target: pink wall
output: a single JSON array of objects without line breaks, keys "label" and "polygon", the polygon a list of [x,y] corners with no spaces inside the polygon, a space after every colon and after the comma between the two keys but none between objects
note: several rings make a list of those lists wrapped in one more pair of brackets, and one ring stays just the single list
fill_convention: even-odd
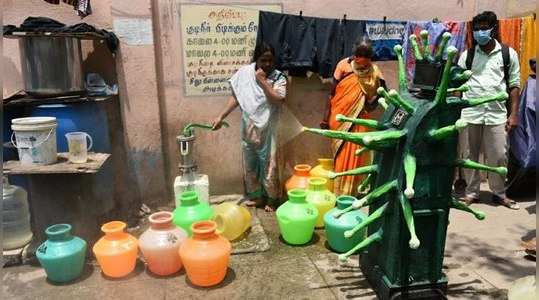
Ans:
[{"label": "pink wall", "polygon": [[[86,61],[86,67],[100,69],[109,80],[116,77],[120,87],[120,101],[122,120],[130,170],[136,177],[137,190],[143,202],[155,206],[172,200],[171,184],[178,172],[177,168],[178,158],[175,138],[182,126],[189,122],[207,122],[215,116],[224,104],[226,97],[193,98],[183,96],[182,59],[180,36],[180,3],[189,1],[161,0],[92,0],[93,15],[81,20],[111,30],[114,18],[151,18],[153,22],[154,45],[130,45],[121,39],[120,51],[115,59],[107,58],[100,60],[96,54]],[[313,0],[291,1],[256,1],[234,0],[234,4],[281,3],[285,13],[298,13],[301,9],[304,15],[339,18],[346,14],[349,19],[379,19],[426,20],[436,17],[443,19],[468,20],[478,12],[487,9],[495,10],[500,17],[523,14],[535,10],[535,1],[456,0],[452,1],[414,1],[392,0],[379,1],[359,0],[325,1]],[[235,111],[228,119],[232,126],[219,132],[197,134],[196,148],[200,171],[209,174],[212,194],[242,192],[241,165],[241,155],[239,147],[239,112]],[[309,79],[292,78],[287,106],[305,126],[316,126],[322,115],[322,111],[327,97],[327,88],[313,77]],[[82,22],[72,9],[66,5],[54,6],[40,0],[27,0],[23,1],[3,0],[4,24],[19,24],[29,15],[39,15],[48,16],[69,24]],[[314,164],[317,157],[329,154],[328,141],[311,135],[301,135],[283,148],[286,161],[286,174],[295,163],[304,162]],[[16,71],[20,70],[16,41],[4,39],[3,65]],[[395,62],[380,63],[391,88],[395,86]],[[12,89],[20,84],[19,73],[15,72],[16,76],[4,77],[4,89]],[[213,0],[209,1],[190,1],[196,3],[226,3],[231,1]],[[106,74],[105,70],[115,63],[115,74]],[[93,51],[93,45],[89,44],[84,46],[87,55]]]}]

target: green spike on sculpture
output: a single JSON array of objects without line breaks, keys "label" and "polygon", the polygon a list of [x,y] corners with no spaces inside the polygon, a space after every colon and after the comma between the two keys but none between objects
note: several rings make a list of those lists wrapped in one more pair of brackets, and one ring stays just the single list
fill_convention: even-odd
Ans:
[{"label": "green spike on sculpture", "polygon": [[436,105],[440,105],[441,103],[445,103],[445,99],[447,96],[447,91],[449,84],[450,79],[449,77],[453,61],[458,51],[455,47],[451,46],[447,48],[447,59],[443,70],[442,77],[441,81],[436,93],[434,101]]},{"label": "green spike on sculpture", "polygon": [[479,170],[487,171],[496,173],[502,176],[506,176],[507,174],[507,168],[505,167],[495,167],[489,166],[467,159],[462,160],[461,158],[461,160],[457,160],[457,161],[456,165],[463,168]]},{"label": "green spike on sculpture", "polygon": [[398,92],[394,90],[390,90],[388,93],[388,96],[397,103],[401,107],[409,113],[413,113],[415,109],[413,105],[406,100],[401,97],[398,93]]},{"label": "green spike on sculpture", "polygon": [[304,127],[302,130],[335,139],[340,139],[371,148],[381,148],[391,146],[398,142],[398,140],[406,134],[406,130],[395,130],[393,129],[380,131],[366,132],[355,133],[332,130],[328,130],[313,128],[308,128]]},{"label": "green spike on sculpture", "polygon": [[[453,97],[448,101],[448,91],[466,91],[468,87],[465,82],[472,75],[471,71],[458,69],[454,62],[458,51],[454,46],[447,46],[450,35],[444,34],[438,48],[431,52],[426,34],[422,31],[423,50],[419,49],[416,35],[409,38],[417,61],[422,61],[420,65],[431,64],[432,76],[441,78],[433,96],[429,93],[417,95],[402,89],[405,81],[401,81],[400,47],[393,48],[399,60],[399,93],[379,88],[377,92],[382,97],[378,103],[394,106],[384,107],[385,111],[379,123],[388,127],[381,131],[365,133],[338,132],[309,129],[305,130],[332,138],[341,139],[376,150],[373,162],[377,167],[376,173],[369,173],[358,188],[358,193],[370,184],[370,193],[354,201],[351,206],[333,214],[337,218],[349,211],[369,205],[369,215],[366,220],[353,229],[346,232],[344,237],[352,237],[367,227],[368,237],[348,252],[338,256],[342,261],[354,253],[359,253],[361,258],[361,269],[373,287],[379,299],[390,300],[411,290],[447,291],[447,280],[442,271],[449,212],[451,208],[467,211],[482,219],[485,215],[453,200],[451,195],[453,176],[457,166],[495,172],[504,176],[508,170],[503,167],[490,167],[467,160],[457,160],[457,134],[467,123],[459,119],[463,108],[493,101],[504,101],[508,96],[505,91],[493,96],[464,100]],[[437,71],[446,47],[447,59],[441,71]],[[365,173],[361,168],[339,174]],[[374,241],[383,241],[374,245]]]},{"label": "green spike on sculpture", "polygon": [[373,222],[382,217],[387,208],[388,204],[389,203],[386,203],[383,205],[374,212],[371,214],[359,224],[357,225],[353,228],[344,232],[344,237],[348,239],[350,238],[358,232]]},{"label": "green spike on sculpture", "polygon": [[445,52],[448,42],[451,38],[452,36],[449,32],[445,32],[442,36],[442,39],[439,46],[438,47],[435,55],[434,60],[438,62],[442,60],[443,56],[444,51]]},{"label": "green spike on sculpture", "polygon": [[474,209],[468,206],[454,198],[452,198],[451,203],[451,208],[471,213],[472,214],[479,220],[483,220],[486,218],[486,214],[483,212],[479,210]]},{"label": "green spike on sculpture", "polygon": [[385,98],[382,97],[378,99],[378,102],[383,109],[386,110],[388,109],[388,104],[385,99]]},{"label": "green spike on sculpture", "polygon": [[333,213],[333,218],[338,218],[344,214],[355,209],[361,208],[366,205],[369,205],[376,201],[378,198],[391,191],[397,188],[398,182],[396,181],[392,181],[381,186],[375,189],[361,199],[353,201],[352,205],[342,210]]},{"label": "green spike on sculpture", "polygon": [[328,130],[313,128],[308,128],[304,127],[303,130],[309,132],[335,139],[341,139],[354,143],[364,145],[362,138],[366,135],[370,133],[366,132],[358,133],[354,133],[332,130]]},{"label": "green spike on sculpture", "polygon": [[388,130],[375,132],[371,132],[373,133],[369,135],[366,135],[361,138],[362,144],[368,147],[375,148],[386,147],[395,145],[402,137],[406,135],[406,130],[397,130],[392,129]]},{"label": "green spike on sculpture", "polygon": [[473,72],[471,70],[467,70],[457,75],[455,78],[456,81],[463,81],[467,80],[472,77]]},{"label": "green spike on sculpture", "polygon": [[373,177],[373,174],[371,173],[367,175],[359,185],[357,191],[358,194],[362,193],[362,191],[364,191],[370,183]]},{"label": "green spike on sculpture", "polygon": [[417,35],[413,34],[411,36],[410,34],[409,40],[412,46],[413,52],[416,60],[418,61],[422,61],[423,59],[423,55],[422,55],[418,45]]},{"label": "green spike on sculpture", "polygon": [[413,188],[416,172],[416,158],[412,155],[413,154],[407,153],[404,158],[404,169],[406,176],[406,188],[404,192],[404,193],[408,199],[414,198],[415,192]]},{"label": "green spike on sculpture", "polygon": [[422,30],[420,33],[420,35],[422,42],[423,53],[422,54],[425,60],[431,61],[433,60],[432,58],[430,46],[429,41],[429,35],[427,30]]},{"label": "green spike on sculpture", "polygon": [[363,126],[380,130],[385,129],[387,127],[375,120],[368,119],[364,119],[350,118],[345,116],[341,114],[336,115],[336,120],[339,122],[349,122],[356,125],[359,125]]},{"label": "green spike on sculpture", "polygon": [[339,255],[338,257],[340,261],[345,261],[349,258],[348,257],[361,250],[367,247],[373,243],[381,240],[383,236],[383,230],[380,228],[377,232],[369,236],[357,245],[347,252]]},{"label": "green spike on sculpture", "polygon": [[407,101],[401,101],[403,100],[397,92],[393,90],[392,91],[391,93],[386,90],[382,87],[377,88],[377,92],[380,96],[384,97],[385,100],[388,101],[395,106],[406,110],[408,113],[412,113],[414,110],[414,106]]},{"label": "green spike on sculpture", "polygon": [[490,102],[498,101],[501,102],[506,101],[509,97],[508,93],[504,91],[492,96],[479,97],[481,98],[468,99],[464,100],[464,103],[468,106],[475,106],[483,104]]},{"label": "green spike on sculpture", "polygon": [[398,182],[395,180],[392,181],[384,184],[376,188],[368,194],[359,200],[358,201],[354,201],[351,207],[355,209],[357,209],[363,207],[367,205],[370,205],[377,200],[382,196],[387,193],[394,190],[398,188]]},{"label": "green spike on sculpture", "polygon": [[354,154],[356,155],[354,156],[359,156],[366,152],[367,151],[368,151],[370,150],[366,147],[362,147],[358,149],[357,149]]},{"label": "green spike on sculpture", "polygon": [[468,124],[467,122],[461,119],[460,119],[456,121],[454,125],[451,125],[447,126],[437,129],[429,130],[428,135],[431,139],[438,140],[443,140],[457,133],[466,127]]},{"label": "green spike on sculpture", "polygon": [[376,165],[369,165],[371,166],[367,166],[361,167],[343,172],[337,172],[339,173],[329,171],[327,177],[334,180],[337,177],[355,175],[359,175],[371,173],[374,173],[378,171],[378,166]]},{"label": "green spike on sculpture", "polygon": [[417,236],[416,234],[414,221],[413,212],[410,204],[408,199],[401,194],[400,193],[399,198],[403,215],[409,231],[411,237],[409,241],[409,247],[412,249],[417,249],[420,245],[420,241]]},{"label": "green spike on sculpture", "polygon": [[465,84],[461,85],[460,87],[456,88],[450,88],[446,91],[449,93],[458,92],[465,92],[469,91],[469,85]]},{"label": "green spike on sculpture", "polygon": [[399,92],[403,92],[408,90],[408,86],[406,74],[406,70],[404,61],[402,51],[403,50],[401,45],[395,45],[394,47],[394,51],[397,57],[398,63],[398,68],[399,88]]}]

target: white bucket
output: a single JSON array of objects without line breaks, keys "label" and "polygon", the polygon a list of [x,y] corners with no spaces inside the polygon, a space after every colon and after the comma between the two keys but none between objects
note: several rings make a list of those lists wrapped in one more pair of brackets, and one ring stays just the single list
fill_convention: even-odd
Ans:
[{"label": "white bucket", "polygon": [[[21,165],[45,165],[57,162],[57,155],[56,132],[57,122],[55,117],[27,117],[14,119],[13,118],[11,127],[13,131],[11,139],[14,146],[17,147],[19,158]],[[12,139],[14,134],[16,142]]]}]

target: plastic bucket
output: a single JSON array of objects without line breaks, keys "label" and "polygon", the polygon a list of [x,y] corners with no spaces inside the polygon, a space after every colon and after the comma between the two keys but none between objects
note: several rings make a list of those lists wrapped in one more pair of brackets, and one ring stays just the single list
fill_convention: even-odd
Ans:
[{"label": "plastic bucket", "polygon": [[52,117],[27,117],[14,119],[13,118],[11,127],[13,131],[11,141],[18,150],[19,158],[21,165],[45,165],[55,163],[57,159],[56,131],[57,123],[56,118]]}]

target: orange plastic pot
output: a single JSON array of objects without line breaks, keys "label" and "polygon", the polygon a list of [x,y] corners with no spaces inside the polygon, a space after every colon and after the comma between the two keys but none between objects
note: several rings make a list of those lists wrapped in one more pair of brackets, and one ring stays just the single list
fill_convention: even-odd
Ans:
[{"label": "orange plastic pot", "polygon": [[287,192],[293,189],[299,188],[300,189],[307,189],[308,185],[308,181],[310,176],[311,166],[307,164],[299,164],[294,167],[294,172],[292,176],[287,180],[285,184],[285,188]]},{"label": "orange plastic pot", "polygon": [[228,267],[229,259],[231,251],[231,245],[229,241],[216,233],[217,225],[214,221],[202,221],[192,224],[192,228],[193,236],[185,241],[180,247],[179,253],[188,277],[192,284],[203,287],[212,286],[218,284],[225,278]]},{"label": "orange plastic pot", "polygon": [[138,242],[136,238],[124,231],[126,227],[126,223],[119,221],[113,221],[102,225],[101,229],[106,235],[99,239],[93,247],[93,252],[104,274],[110,277],[118,278],[126,276],[134,270],[136,262],[138,249]]}]

